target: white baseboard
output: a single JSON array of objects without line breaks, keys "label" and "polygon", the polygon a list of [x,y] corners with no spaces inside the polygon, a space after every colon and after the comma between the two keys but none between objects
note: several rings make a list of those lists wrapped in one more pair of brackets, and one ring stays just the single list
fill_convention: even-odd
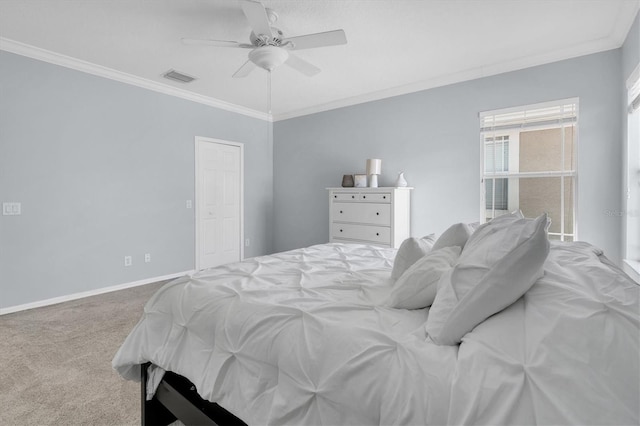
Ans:
[{"label": "white baseboard", "polygon": [[132,282],[97,289],[53,298],[29,303],[25,304],[12,306],[5,308],[0,308],[0,316],[3,315],[26,310],[41,307],[47,306],[92,296],[111,292],[148,284],[180,277],[185,275],[192,274],[196,270],[191,270],[157,277],[149,278]]}]

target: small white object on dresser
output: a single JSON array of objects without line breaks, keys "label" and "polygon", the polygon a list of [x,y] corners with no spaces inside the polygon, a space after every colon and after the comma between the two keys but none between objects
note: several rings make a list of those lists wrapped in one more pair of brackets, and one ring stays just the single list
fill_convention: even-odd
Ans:
[{"label": "small white object on dresser", "polygon": [[390,247],[398,248],[403,241],[410,236],[410,191],[414,188],[377,187],[379,188],[329,188],[330,218],[330,242],[346,242],[372,244]]}]

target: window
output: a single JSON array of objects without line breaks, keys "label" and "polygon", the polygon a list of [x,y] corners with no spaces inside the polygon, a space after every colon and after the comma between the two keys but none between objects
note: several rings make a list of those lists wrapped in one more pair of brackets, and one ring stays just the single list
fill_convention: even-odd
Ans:
[{"label": "window", "polygon": [[552,222],[549,232],[550,238],[572,242],[576,237],[576,226],[575,215],[577,126],[578,120],[578,99],[570,99],[554,102],[480,113],[482,150],[481,180],[482,184],[481,218],[483,222],[519,208],[526,217],[535,217],[546,211]]},{"label": "window", "polygon": [[[484,163],[485,173],[494,171],[499,172],[508,172],[509,160],[509,135],[490,137],[485,138],[485,155]],[[485,179],[486,207],[487,210],[495,209],[501,211],[508,210],[508,178],[498,178],[494,179]]]},{"label": "window", "polygon": [[627,81],[628,96],[627,139],[626,191],[625,224],[625,267],[631,267],[636,273],[636,278],[640,272],[640,64]]}]

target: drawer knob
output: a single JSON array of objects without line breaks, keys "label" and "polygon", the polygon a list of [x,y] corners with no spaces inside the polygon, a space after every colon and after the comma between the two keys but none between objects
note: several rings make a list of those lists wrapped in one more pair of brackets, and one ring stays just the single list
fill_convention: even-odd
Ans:
[{"label": "drawer knob", "polygon": [[376,236],[379,236],[379,233],[376,233]]},{"label": "drawer knob", "polygon": [[334,195],[334,198],[337,198],[337,195]]},{"label": "drawer knob", "polygon": [[352,194],[352,199],[355,198],[354,194],[353,196]]},{"label": "drawer knob", "polygon": [[363,199],[366,199],[366,196],[363,196]]},{"label": "drawer knob", "polygon": [[386,199],[386,196],[383,196],[383,199]]},{"label": "drawer knob", "polygon": [[379,212],[376,212],[376,215],[379,216]]},{"label": "drawer knob", "polygon": [[338,212],[341,214],[344,212],[341,210]]},{"label": "drawer knob", "polygon": [[343,232],[342,228],[341,230],[340,228],[340,232]]}]

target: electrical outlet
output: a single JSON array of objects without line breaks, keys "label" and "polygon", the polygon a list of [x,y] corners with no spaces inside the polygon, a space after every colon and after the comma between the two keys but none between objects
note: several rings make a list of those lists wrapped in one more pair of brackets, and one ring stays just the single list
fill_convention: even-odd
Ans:
[{"label": "electrical outlet", "polygon": [[132,265],[132,256],[125,256],[124,259],[124,266],[127,267]]},{"label": "electrical outlet", "polygon": [[146,264],[147,263],[151,262],[151,254],[147,253],[144,258]]},{"label": "electrical outlet", "polygon": [[186,207],[187,209],[191,209],[192,207],[192,200],[186,200]]},{"label": "electrical outlet", "polygon": [[248,238],[246,239],[245,240],[245,247],[249,247],[250,245],[250,239]]}]

